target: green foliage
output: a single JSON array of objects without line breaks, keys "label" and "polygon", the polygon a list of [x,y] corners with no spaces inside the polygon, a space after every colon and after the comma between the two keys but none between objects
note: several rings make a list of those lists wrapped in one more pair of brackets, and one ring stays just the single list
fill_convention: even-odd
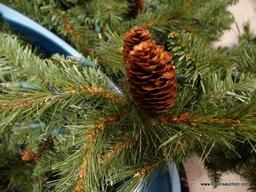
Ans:
[{"label": "green foliage", "polygon": [[90,10],[92,15],[93,15],[94,20],[101,26],[110,26],[113,28],[118,27],[119,23],[122,22],[123,18],[123,15],[127,12],[128,8],[128,4],[126,1],[122,0],[116,0],[118,1],[110,0],[104,1],[98,0],[94,0],[96,1],[91,1],[88,5],[88,10]]},{"label": "green foliage", "polygon": [[[223,58],[225,56],[210,47],[210,45],[205,42],[204,39],[197,37],[193,37],[191,33],[180,33],[174,32],[169,35],[168,46],[170,52],[172,52],[176,66],[178,72],[177,73],[182,75],[181,78],[185,80],[186,83],[190,83],[194,86],[199,83],[204,91],[205,92],[204,80],[207,79],[206,76],[209,76],[210,72],[215,73],[213,72],[219,71],[223,68],[231,67],[232,63],[228,60]],[[211,58],[209,61],[209,55]]]},{"label": "green foliage", "polygon": [[[36,147],[39,141],[35,138],[41,137],[45,134],[55,137],[59,129],[68,130],[68,124],[84,115],[87,111],[102,105],[106,105],[106,99],[100,94],[104,91],[94,93],[94,91],[86,88],[92,88],[97,86],[106,87],[106,81],[101,73],[96,69],[86,68],[79,65],[70,60],[65,60],[60,57],[56,57],[51,60],[43,60],[33,54],[28,47],[24,47],[18,43],[16,38],[1,33],[0,41],[1,47],[1,56],[0,61],[2,66],[1,71],[1,97],[0,101],[1,109],[1,135],[13,133],[12,135],[15,139],[17,143],[13,150],[18,150],[21,144],[29,145],[31,147]],[[55,156],[53,160],[49,157],[47,162],[42,161],[33,166],[29,166],[28,170],[35,169],[37,175],[45,174],[51,172],[51,164],[65,154],[61,144],[66,140],[57,138],[57,142],[61,147],[60,153],[58,153],[59,147],[56,147]],[[10,185],[10,189],[15,188],[20,185],[18,182],[24,182],[19,178],[27,168],[18,155],[14,161],[14,164],[24,164],[19,173],[19,177],[15,177],[13,181],[5,185]],[[6,170],[7,174],[11,174],[11,170]],[[34,183],[30,183],[30,189]],[[2,167],[7,168],[7,164]],[[33,174],[30,170],[29,174]],[[21,191],[29,191],[25,189]]]},{"label": "green foliage", "polygon": [[[214,0],[207,1],[207,3],[201,0],[185,0],[167,1],[145,0],[145,7],[142,13],[137,18],[133,19],[127,17],[128,8],[128,4],[126,0],[107,0],[81,1],[77,0],[71,1],[63,0],[59,1],[53,0],[32,0],[34,1],[26,0],[21,1],[13,0],[3,0],[8,4],[12,6],[37,21],[62,37],[72,44],[84,54],[96,54],[99,59],[103,55],[96,50],[107,50],[105,46],[109,44],[111,45],[114,38],[109,34],[115,34],[121,37],[131,26],[144,24],[151,29],[157,42],[165,45],[167,36],[172,31],[185,30],[208,40],[215,40],[221,35],[223,30],[228,28],[233,20],[230,14],[225,10],[226,6],[234,2],[233,0],[222,0],[217,2]],[[103,62],[99,62],[103,67],[112,65],[112,61],[113,57],[107,55]],[[115,63],[113,66],[113,75],[117,74]],[[112,71],[108,71],[112,76]],[[195,10],[197,10],[195,15]]]},{"label": "green foliage", "polygon": [[99,44],[99,46],[97,54],[102,67],[104,72],[113,76],[117,76],[117,77],[121,76],[121,78],[124,74],[124,67],[122,55],[122,50],[123,43],[121,38],[118,34],[114,33],[109,30],[108,29],[108,33],[106,34],[108,41],[101,41]]},{"label": "green foliage", "polygon": [[[254,61],[256,57],[255,37],[251,37],[248,27],[237,48],[214,49],[211,45],[234,20],[226,10],[227,6],[236,1],[230,0],[210,1],[194,0],[160,1],[146,0],[143,12],[133,19],[128,17],[128,2],[124,0],[89,1],[73,0],[39,0],[29,1],[5,0],[4,2],[20,10],[62,37],[88,56],[84,62],[56,55],[50,58],[44,59],[34,53],[31,47],[14,36],[1,32],[0,37],[0,183],[0,190],[19,191],[110,191],[119,186],[118,191],[127,191],[142,190],[156,169],[165,170],[172,159],[180,163],[192,154],[197,153],[205,164],[214,182],[218,183],[221,172],[228,170],[235,171],[249,179],[252,185],[256,185],[254,180],[256,127],[255,113],[256,107],[256,82]],[[168,114],[156,118],[141,112],[130,97],[124,71],[125,67],[122,60],[122,37],[130,27],[142,24],[149,28],[158,44],[162,44],[172,54],[178,81],[178,93],[175,105]],[[42,157],[28,162],[22,161],[22,151],[27,148],[42,153]],[[109,75],[123,90],[122,96],[109,88],[109,78],[103,74]],[[91,64],[97,63],[96,67],[91,68],[83,63]],[[17,171],[13,177],[13,170]]]}]

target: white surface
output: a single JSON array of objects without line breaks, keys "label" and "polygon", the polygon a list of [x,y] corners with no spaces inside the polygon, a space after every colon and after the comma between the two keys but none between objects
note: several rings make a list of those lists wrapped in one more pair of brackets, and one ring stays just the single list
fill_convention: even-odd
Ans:
[{"label": "white surface", "polygon": [[[235,18],[236,22],[232,25],[230,30],[226,31],[222,37],[213,45],[216,47],[220,46],[225,47],[231,47],[238,43],[238,37],[239,31],[242,32],[243,24],[250,21],[252,32],[256,33],[256,0],[240,0],[239,3],[234,6],[229,7],[228,10],[232,13]],[[202,164],[199,158],[195,156],[193,156],[185,162],[184,161],[184,165],[187,176],[190,192],[250,192],[247,190],[248,186],[220,186],[216,188],[209,186],[202,186],[201,183],[210,183],[207,173]],[[221,183],[238,183],[246,184],[249,183],[239,176],[235,174],[231,173],[224,173],[222,177]]]},{"label": "white surface", "polygon": [[228,7],[228,10],[232,13],[234,17],[236,22],[232,25],[230,30],[226,31],[222,37],[215,43],[214,44],[215,47],[220,46],[225,46],[230,47],[238,43],[238,38],[239,30],[242,34],[243,28],[243,24],[249,22],[251,25],[251,30],[255,32],[256,32],[256,0],[240,0],[238,4],[236,4],[233,6]]},{"label": "white surface", "polygon": [[191,157],[191,158],[184,162],[184,168],[185,168],[189,186],[190,192],[251,192],[247,190],[248,186],[248,182],[237,175],[229,172],[222,175],[222,178],[221,183],[226,184],[226,183],[230,185],[231,186],[220,186],[216,188],[214,188],[211,186],[203,186],[200,184],[205,183],[211,183],[208,177],[207,172],[204,168],[199,158],[195,156]]}]

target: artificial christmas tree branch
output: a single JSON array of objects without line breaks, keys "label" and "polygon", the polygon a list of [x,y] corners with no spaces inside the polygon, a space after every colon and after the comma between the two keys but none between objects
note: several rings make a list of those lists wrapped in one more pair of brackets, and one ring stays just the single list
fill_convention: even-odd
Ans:
[{"label": "artificial christmas tree branch", "polygon": [[[165,125],[161,128],[165,131],[167,127],[171,128],[169,133],[163,137],[161,131],[163,131],[155,126],[150,124],[155,122],[154,121],[144,124],[142,119],[142,126],[143,134],[145,137],[145,141],[151,143],[151,142],[155,143],[151,146],[160,147],[165,147],[164,151],[165,157],[157,159],[156,163],[158,164],[164,160],[162,159],[167,159],[174,154],[178,157],[183,158],[184,154],[188,149],[189,144],[184,144],[184,141],[191,140],[190,146],[193,146],[193,142],[208,143],[209,146],[211,142],[208,141],[209,137],[205,137],[205,141],[201,135],[202,134],[206,136],[209,134],[211,137],[215,134],[218,134],[214,137],[213,142],[217,142],[217,138],[221,143],[230,143],[224,140],[229,139],[234,136],[233,134],[229,135],[228,129],[226,134],[224,134],[222,126],[230,125],[232,126],[236,126],[237,121],[226,119],[215,118],[210,116],[198,116],[195,112],[194,117],[186,113],[182,114],[182,112],[180,115],[171,117],[171,122],[167,126],[165,121],[164,123]],[[56,80],[55,78],[52,79],[55,84],[55,89],[56,87],[57,80],[63,77],[69,77],[69,73],[73,75],[74,71],[70,69],[71,65],[66,66],[62,64],[61,65],[57,64],[60,69],[54,71],[61,74]],[[85,168],[84,163],[89,161],[82,158],[80,166],[78,166],[78,177],[77,184],[75,189],[80,189],[82,185],[85,185],[85,182],[81,182],[85,180],[86,174],[81,176],[81,169],[88,173],[90,172],[84,170]],[[92,140],[87,138],[82,142],[82,146],[87,152],[89,151],[93,152],[93,144]],[[74,94],[76,89],[72,88],[68,88],[63,92],[65,89],[62,88],[55,93],[63,93]],[[94,87],[90,88],[86,88],[85,90],[93,93],[99,94],[97,93],[102,90],[101,88]],[[175,123],[177,127],[180,127],[183,132],[178,132],[175,134],[172,132],[174,131],[173,126],[175,127]],[[147,172],[142,170],[143,174],[136,174],[136,171],[134,169],[136,177],[144,177]],[[123,150],[124,154],[128,152],[134,150],[129,147]],[[214,128],[205,129],[207,123]],[[187,127],[193,128],[193,131],[186,130]],[[179,101],[181,105],[183,101],[178,97],[178,101]],[[202,111],[199,104],[197,111]],[[42,68],[44,73],[50,70],[45,70],[45,68]],[[97,130],[97,134],[93,134],[93,139],[99,132]],[[87,186],[95,185],[89,182]],[[90,154],[87,158],[94,158]],[[76,82],[82,82],[78,78]],[[207,92],[211,92],[210,86]],[[108,99],[112,99],[113,95],[112,97],[107,96]],[[148,152],[152,150],[156,150],[153,148],[148,150]],[[143,162],[143,158],[147,158],[147,154],[145,157],[141,157]],[[120,153],[114,154],[118,157]],[[62,71],[66,76],[61,75]],[[239,128],[242,125],[237,124]],[[40,70],[37,72],[41,75]],[[60,96],[52,95],[55,97],[59,97]],[[133,122],[139,121],[134,119]],[[84,145],[89,141],[88,145]],[[115,158],[117,162],[118,162],[118,158]],[[140,143],[140,148],[143,147]],[[62,80],[61,83],[66,82]],[[246,134],[244,131],[242,135]],[[93,164],[89,163],[87,166]],[[115,100],[111,101],[115,103]],[[235,122],[232,125],[231,122]],[[206,152],[206,155],[210,152]],[[243,105],[247,106],[246,103]],[[91,138],[90,135],[89,133],[89,138]],[[98,158],[101,159],[100,155]],[[88,135],[88,132],[85,133]],[[170,135],[170,138],[167,137]],[[83,147],[86,146],[86,149]],[[59,60],[55,60],[56,62]],[[82,90],[78,88],[78,90]],[[219,127],[219,129],[215,128]],[[116,145],[118,146],[118,142]],[[70,82],[67,83],[70,84]],[[233,112],[236,113],[236,111]],[[147,135],[150,134],[150,136]],[[190,137],[187,136],[190,135]],[[233,139],[236,140],[236,138]]]},{"label": "artificial christmas tree branch", "polygon": [[[239,170],[239,166],[249,178],[254,178],[248,170],[254,165],[255,151],[255,94],[256,90],[254,68],[255,51],[252,38],[246,38],[240,46],[229,50],[213,49],[211,44],[230,24],[232,20],[225,7],[235,1],[230,0],[210,1],[194,0],[160,1],[148,0],[136,1],[144,6],[134,7],[135,18],[128,16],[131,6],[127,0],[91,1],[84,2],[77,0],[22,2],[5,0],[50,28],[69,41],[84,53],[90,54],[88,58],[93,58],[93,63],[98,59],[98,65],[93,69],[71,59],[58,56],[46,59],[35,54],[28,45],[15,37],[1,32],[0,41],[0,106],[2,106],[0,113],[0,163],[0,168],[12,176],[12,169],[24,161],[14,179],[4,178],[0,186],[10,185],[14,191],[20,188],[24,191],[30,191],[32,185],[34,191],[107,191],[114,188],[118,191],[132,191],[145,189],[156,169],[165,170],[171,160],[180,163],[192,154],[197,153],[213,173],[212,177],[217,183],[219,171],[224,170]],[[108,80],[99,69],[110,75],[123,89],[122,97],[108,88]],[[41,156],[39,145],[41,137],[52,138],[54,142],[46,140],[52,148]],[[26,174],[22,175],[23,170],[33,174],[33,179],[26,185]],[[241,163],[241,157],[247,159]],[[11,149],[5,151],[6,145]],[[232,159],[233,164],[226,163]]]},{"label": "artificial christmas tree branch", "polygon": [[[29,107],[35,105],[44,105],[45,103],[50,101],[54,103],[64,98],[65,97],[71,97],[78,94],[88,94],[94,96],[100,95],[110,100],[119,98],[119,96],[114,94],[107,90],[103,90],[101,87],[97,87],[93,86],[94,87],[83,87],[74,89],[74,88],[69,89],[65,90],[62,90],[61,95],[57,95],[49,94],[44,95],[39,93],[38,95],[25,92],[21,97],[26,97],[23,99],[16,99],[16,103],[10,102],[12,103],[0,103],[0,110],[8,110],[15,109],[21,107]],[[28,97],[31,96],[31,98]]]}]

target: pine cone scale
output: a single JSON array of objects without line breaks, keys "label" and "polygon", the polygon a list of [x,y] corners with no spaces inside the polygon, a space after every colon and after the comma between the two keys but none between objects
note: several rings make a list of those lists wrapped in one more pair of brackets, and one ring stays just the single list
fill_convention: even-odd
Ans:
[{"label": "pine cone scale", "polygon": [[131,85],[130,84],[130,88],[131,92],[135,92],[133,93],[137,92],[141,95],[145,95],[146,96],[148,95],[150,97],[156,96],[159,97],[163,97],[165,95],[169,95],[170,92],[174,94],[170,94],[172,95],[176,95],[176,87],[167,87],[160,92],[157,90],[153,90],[149,92],[150,91],[145,91],[144,89],[140,88],[137,87],[139,86]]}]

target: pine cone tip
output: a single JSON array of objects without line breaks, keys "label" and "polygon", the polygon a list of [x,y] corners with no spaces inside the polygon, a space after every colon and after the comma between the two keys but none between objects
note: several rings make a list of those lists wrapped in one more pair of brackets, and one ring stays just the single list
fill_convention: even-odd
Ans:
[{"label": "pine cone tip", "polygon": [[122,51],[123,51],[124,61],[125,61],[128,56],[130,51],[133,50],[134,46],[135,46],[144,41],[150,40],[154,41],[153,40],[152,36],[150,32],[145,26],[141,25],[142,26],[136,26],[134,27],[129,31],[125,34],[123,38],[124,44]]}]

